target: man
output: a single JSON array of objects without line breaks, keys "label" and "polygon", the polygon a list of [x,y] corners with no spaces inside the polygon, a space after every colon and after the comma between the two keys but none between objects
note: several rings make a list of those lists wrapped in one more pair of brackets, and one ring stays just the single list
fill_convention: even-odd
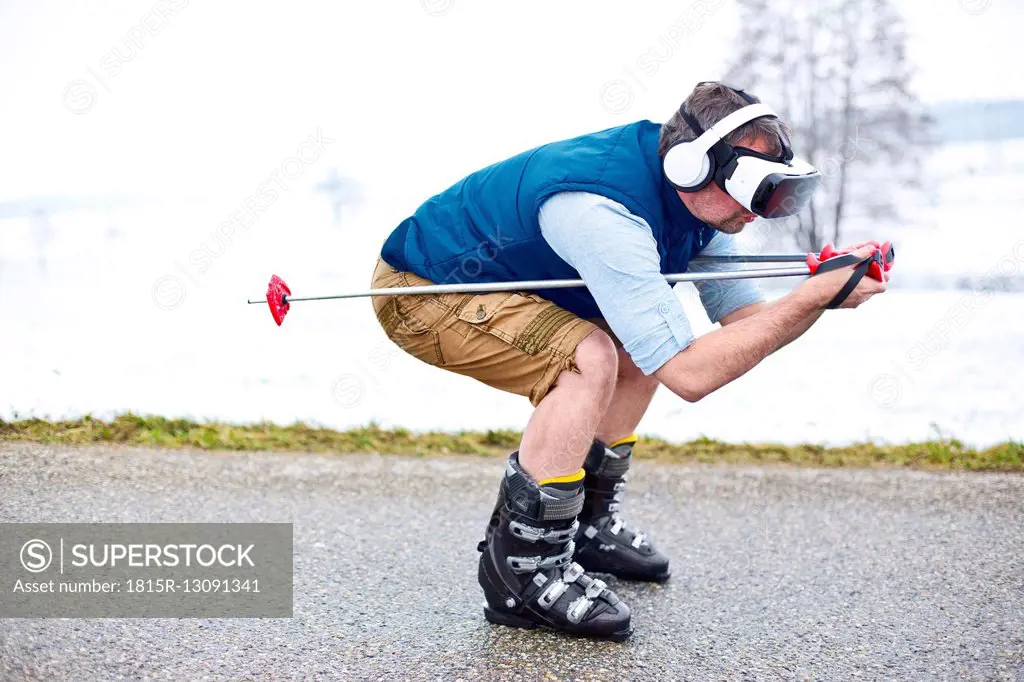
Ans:
[{"label": "man", "polygon": [[[586,288],[481,294],[407,295],[373,298],[377,318],[391,340],[420,360],[529,398],[535,407],[518,450],[510,456],[480,552],[479,581],[486,596],[485,617],[493,623],[522,627],[541,626],[578,635],[623,639],[633,632],[629,607],[587,570],[626,579],[660,581],[670,577],[669,562],[645,534],[625,524],[619,510],[638,425],[659,384],[692,403],[741,376],[774,351],[803,334],[855,279],[850,266],[812,277],[775,302],[765,303],[756,286],[741,280],[699,283],[698,289],[710,319],[722,327],[696,339],[664,273],[685,271],[694,255],[735,254],[733,236],[756,216],[789,216],[805,206],[818,180],[816,170],[791,158],[786,125],[754,97],[721,83],[700,83],[665,126],[645,121],[546,145],[480,170],[427,201],[387,238],[371,284],[374,288],[474,281],[504,281],[583,278]],[[885,288],[884,283],[862,277],[840,306],[852,309]]]}]

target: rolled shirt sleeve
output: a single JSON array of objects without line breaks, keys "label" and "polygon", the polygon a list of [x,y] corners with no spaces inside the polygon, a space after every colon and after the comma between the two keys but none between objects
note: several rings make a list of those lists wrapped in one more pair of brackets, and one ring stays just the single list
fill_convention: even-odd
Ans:
[{"label": "rolled shirt sleeve", "polygon": [[599,195],[582,192],[561,192],[547,199],[540,208],[539,220],[543,236],[552,249],[581,275],[606,321],[638,368],[646,375],[652,374],[693,342],[694,336],[681,304],[661,272],[660,255],[650,226],[619,203]]}]

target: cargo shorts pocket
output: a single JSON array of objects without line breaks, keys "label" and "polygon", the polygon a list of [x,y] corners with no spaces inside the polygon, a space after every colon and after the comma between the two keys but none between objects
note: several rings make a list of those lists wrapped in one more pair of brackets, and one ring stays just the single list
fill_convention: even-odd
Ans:
[{"label": "cargo shorts pocket", "polygon": [[510,346],[527,355],[536,355],[549,347],[553,339],[563,326],[577,320],[575,315],[536,295],[521,292],[480,295],[468,300],[459,312],[459,319],[475,328],[497,337]]},{"label": "cargo shorts pocket", "polygon": [[444,359],[441,352],[439,335],[437,331],[430,329],[419,331],[414,331],[408,328],[405,324],[400,322],[390,339],[406,352],[422,361],[435,366],[444,366]]},{"label": "cargo shorts pocket", "polygon": [[400,314],[393,298],[376,312],[378,320],[389,339],[406,352],[422,361],[435,366],[444,366],[444,359],[441,352],[439,334],[434,329],[426,328],[413,328]]},{"label": "cargo shorts pocket", "polygon": [[464,302],[457,314],[457,318],[478,330],[491,334],[510,344],[514,341],[515,329],[508,329],[508,315],[504,312],[505,308],[516,295],[505,292],[477,295]]}]

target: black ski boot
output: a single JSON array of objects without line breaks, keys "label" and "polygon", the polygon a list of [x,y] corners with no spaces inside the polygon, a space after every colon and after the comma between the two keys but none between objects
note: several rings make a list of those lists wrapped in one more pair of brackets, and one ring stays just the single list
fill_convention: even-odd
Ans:
[{"label": "black ski boot", "polygon": [[660,582],[670,578],[669,559],[656,549],[644,533],[626,525],[619,514],[633,448],[636,442],[635,438],[609,448],[601,441],[595,440],[584,463],[585,477],[584,483],[586,499],[579,517],[580,528],[577,533],[575,560],[588,571],[610,574],[625,580],[653,581]]},{"label": "black ski boot", "polygon": [[583,483],[573,490],[538,485],[519,465],[517,452],[509,457],[496,505],[478,550],[482,552],[479,564],[478,578],[486,597],[484,616],[491,623],[524,628],[541,627],[570,634],[622,641],[632,633],[630,609],[601,581],[586,575],[583,568],[572,562],[575,535],[578,528],[576,517],[583,503]]}]

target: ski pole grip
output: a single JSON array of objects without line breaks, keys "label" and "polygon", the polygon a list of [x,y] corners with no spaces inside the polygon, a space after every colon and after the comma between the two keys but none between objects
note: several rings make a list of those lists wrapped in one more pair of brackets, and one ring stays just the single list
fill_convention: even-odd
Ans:
[{"label": "ski pole grip", "polygon": [[[812,275],[822,272],[827,272],[852,265],[858,262],[857,258],[849,251],[836,251],[831,244],[826,244],[819,254],[809,253],[806,259],[809,270]],[[894,246],[889,242],[878,243],[872,242],[876,248],[871,257],[872,261],[868,267],[867,275],[879,282],[885,282],[884,273],[890,271],[893,265],[895,256]]]},{"label": "ski pole grip", "polygon": [[891,244],[886,244],[884,249],[879,247],[868,257],[861,259],[854,254],[848,253],[823,252],[829,257],[825,260],[821,261],[812,254],[808,254],[808,264],[812,275],[838,270],[852,265],[856,265],[849,279],[826,307],[830,309],[838,308],[854,290],[866,274],[880,282],[884,282],[884,272],[891,268],[894,255],[894,251]]},{"label": "ski pole grip", "polygon": [[892,267],[895,256],[894,246],[890,242],[883,242],[875,253],[877,262],[871,265],[867,274],[877,281],[884,282],[885,280],[884,273],[889,271]]}]

